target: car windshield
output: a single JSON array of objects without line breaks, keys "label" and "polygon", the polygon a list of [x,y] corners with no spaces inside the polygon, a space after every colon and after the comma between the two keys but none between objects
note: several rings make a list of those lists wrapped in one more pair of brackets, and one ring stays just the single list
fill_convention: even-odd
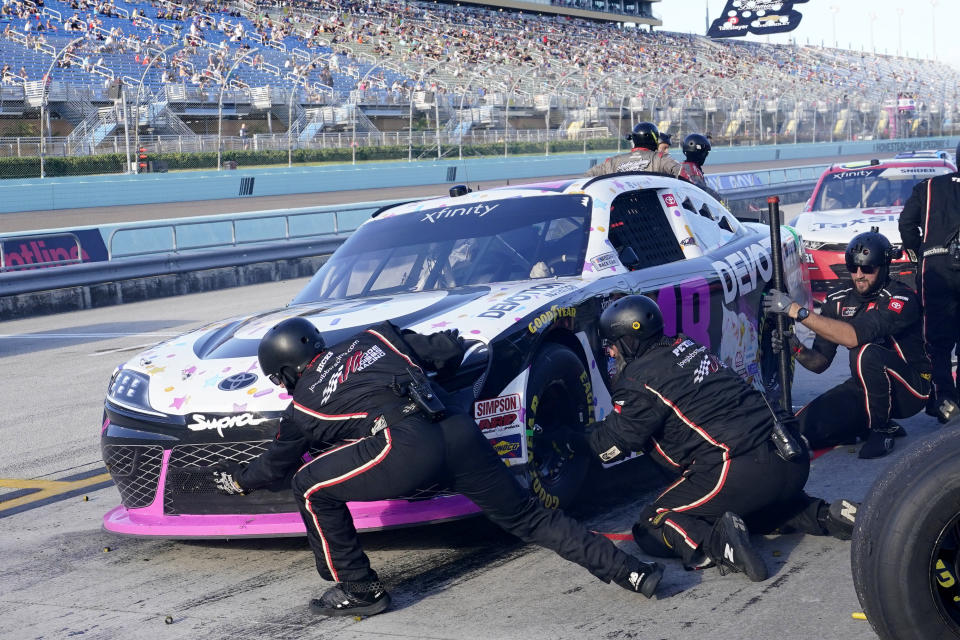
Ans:
[{"label": "car windshield", "polygon": [[578,275],[582,273],[589,230],[591,199],[583,194],[519,197],[453,204],[395,215],[388,210],[376,219],[361,226],[330,258],[292,303],[297,303],[395,293],[413,292],[517,280]]},{"label": "car windshield", "polygon": [[923,179],[950,172],[947,167],[934,167],[912,166],[911,167],[869,168],[850,170],[829,174],[824,179],[814,199],[813,211],[825,211],[858,208],[903,206],[911,193],[913,186]]}]

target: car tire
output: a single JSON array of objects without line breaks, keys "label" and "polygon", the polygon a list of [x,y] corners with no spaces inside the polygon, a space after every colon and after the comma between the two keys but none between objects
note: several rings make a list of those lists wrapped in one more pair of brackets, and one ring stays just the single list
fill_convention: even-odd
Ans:
[{"label": "car tire", "polygon": [[954,426],[914,445],[878,477],[858,511],[851,546],[851,563],[855,590],[869,622],[882,640],[934,640],[960,637],[960,468],[957,461],[960,454],[960,433]]},{"label": "car tire", "polygon": [[573,503],[582,486],[590,465],[590,458],[587,452],[572,444],[570,436],[575,433],[583,433],[587,425],[594,421],[594,403],[590,377],[580,358],[569,348],[555,344],[546,344],[534,357],[527,384],[525,419],[528,457],[527,470],[532,491],[548,508],[563,508]]}]

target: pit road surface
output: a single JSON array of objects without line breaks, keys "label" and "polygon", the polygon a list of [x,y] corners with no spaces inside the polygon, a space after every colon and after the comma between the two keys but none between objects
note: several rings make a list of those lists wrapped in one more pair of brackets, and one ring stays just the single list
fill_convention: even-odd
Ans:
[{"label": "pit road surface", "polygon": [[[720,576],[716,569],[687,573],[671,560],[657,597],[651,601],[602,582],[550,552],[518,542],[481,519],[362,535],[363,544],[395,599],[390,612],[362,620],[312,616],[306,604],[327,586],[318,577],[305,538],[254,540],[178,541],[118,537],[101,529],[101,516],[120,502],[116,488],[57,483],[102,473],[99,439],[103,395],[113,367],[150,345],[213,320],[284,305],[306,282],[297,280],[0,323],[0,480],[0,638],[95,638],[152,639],[336,638],[340,639],[609,638],[742,640],[775,638],[787,640],[876,638],[868,623],[850,618],[860,610],[850,576],[848,541],[795,535],[756,538],[772,574],[764,583],[752,583],[740,575]],[[599,532],[627,533],[642,505],[663,485],[644,464],[621,465],[593,479],[587,498],[572,513]],[[861,499],[878,473],[895,458],[858,460],[855,447],[842,447],[814,461],[807,492],[829,499]],[[816,376],[799,368],[793,392],[797,406],[845,378],[847,358],[842,347],[828,373]],[[922,415],[903,421],[912,442],[937,428],[933,419]],[[53,495],[21,506],[40,483]],[[622,548],[638,554],[633,541],[620,541]],[[20,507],[4,510],[17,499]]]}]

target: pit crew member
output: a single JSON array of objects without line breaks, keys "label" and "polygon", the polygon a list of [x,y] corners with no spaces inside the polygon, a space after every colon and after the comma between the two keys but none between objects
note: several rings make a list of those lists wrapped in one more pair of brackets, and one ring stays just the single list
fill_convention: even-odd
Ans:
[{"label": "pit crew member", "polygon": [[634,127],[630,137],[634,146],[629,153],[613,156],[589,169],[584,175],[588,177],[595,177],[619,172],[636,171],[643,171],[659,173],[673,177],[678,177],[682,167],[665,151],[658,151],[660,140],[660,135],[656,126],[650,122],[639,122]]},{"label": "pit crew member", "polygon": [[680,177],[687,180],[712,196],[718,202],[722,201],[720,194],[707,185],[702,169],[704,163],[711,150],[711,145],[708,139],[703,135],[694,133],[687,136],[683,141],[682,148],[686,160],[682,163]]},{"label": "pit crew member", "polygon": [[790,461],[780,455],[772,439],[776,417],[763,396],[704,347],[685,336],[664,337],[662,315],[655,301],[635,294],[617,300],[601,314],[600,331],[619,370],[613,388],[613,411],[588,434],[588,446],[604,462],[615,462],[632,451],[643,451],[680,477],[643,511],[632,530],[637,544],[648,553],[662,557],[680,557],[686,567],[694,569],[718,565],[721,571],[744,572],[753,582],[767,579],[767,565],[750,543],[749,530],[768,532],[797,530],[816,535],[829,535],[849,540],[858,504],[843,499],[830,505],[803,492],[809,470],[809,456],[798,436],[790,436],[797,450]]},{"label": "pit crew member", "polygon": [[[275,325],[261,340],[258,355],[261,367],[275,385],[283,385],[294,398],[280,421],[278,433],[265,452],[246,465],[213,472],[220,492],[244,493],[276,483],[295,470],[291,484],[305,524],[320,576],[337,583],[311,602],[311,610],[322,615],[372,615],[386,610],[391,599],[362,549],[346,502],[391,499],[439,482],[470,498],[495,523],[527,542],[535,542],[584,567],[600,579],[652,597],[663,570],[623,552],[602,536],[591,532],[558,510],[547,509],[517,482],[469,416],[456,414],[437,421],[441,408],[423,372],[426,368],[447,375],[457,368],[463,357],[462,339],[452,331],[424,335],[400,330],[385,321],[327,348],[315,326],[304,318],[292,318]],[[303,465],[302,455],[335,444]]]},{"label": "pit crew member", "polygon": [[960,171],[922,181],[915,186],[901,213],[898,224],[904,248],[920,258],[920,290],[923,307],[923,340],[932,365],[933,401],[929,405],[941,424],[960,414],[960,401],[952,371],[952,356],[960,338],[960,222]]},{"label": "pit crew member", "polygon": [[[930,391],[931,367],[922,347],[920,300],[911,288],[889,276],[890,260],[900,256],[885,236],[873,230],[855,236],[845,249],[845,262],[853,280],[853,287],[839,288],[828,295],[818,315],[792,301],[786,294],[773,290],[764,298],[764,309],[769,313],[785,313],[817,334],[811,348],[807,348],[791,333],[786,340],[800,365],[816,373],[826,371],[841,344],[849,349],[851,378],[818,397],[798,412],[800,430],[814,448],[855,443],[857,438],[865,439],[858,456],[867,459],[881,457],[892,451],[894,438],[906,435],[906,431],[890,418],[910,417],[923,409]],[[777,336],[775,350],[783,347],[783,339]]]}]

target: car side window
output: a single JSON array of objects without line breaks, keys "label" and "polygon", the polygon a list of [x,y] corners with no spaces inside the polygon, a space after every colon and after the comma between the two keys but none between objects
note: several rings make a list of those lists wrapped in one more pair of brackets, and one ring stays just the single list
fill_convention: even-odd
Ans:
[{"label": "car side window", "polygon": [[[685,219],[702,251],[710,251],[727,243],[742,233],[742,228],[737,220],[719,203],[708,195],[698,190],[682,188],[682,197],[684,197]],[[690,206],[685,206],[688,201]]]},{"label": "car side window", "polygon": [[611,206],[609,230],[609,239],[624,265],[631,270],[668,263],[684,259],[683,251],[669,222],[655,190],[644,190],[624,193],[616,197]]}]

